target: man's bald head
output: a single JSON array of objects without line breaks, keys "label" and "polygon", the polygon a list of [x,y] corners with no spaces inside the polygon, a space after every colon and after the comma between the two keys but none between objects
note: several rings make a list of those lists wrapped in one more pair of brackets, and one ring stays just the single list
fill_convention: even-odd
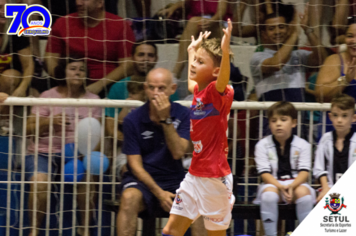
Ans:
[{"label": "man's bald head", "polygon": [[146,78],[146,82],[154,77],[158,79],[160,79],[164,80],[167,84],[167,85],[175,83],[173,80],[173,76],[172,72],[164,68],[157,68],[152,70],[147,74]]},{"label": "man's bald head", "polygon": [[146,94],[150,101],[156,95],[161,92],[165,93],[168,97],[169,96],[176,92],[177,86],[177,85],[174,81],[173,75],[169,70],[162,68],[157,68],[152,70],[148,73],[146,77],[145,88]]}]

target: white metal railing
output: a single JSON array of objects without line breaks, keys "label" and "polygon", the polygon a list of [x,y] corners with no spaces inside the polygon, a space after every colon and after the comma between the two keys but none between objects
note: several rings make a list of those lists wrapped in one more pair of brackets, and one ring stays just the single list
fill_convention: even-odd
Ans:
[{"label": "white metal railing", "polygon": [[[31,106],[72,107],[76,108],[75,124],[78,125],[78,107],[90,107],[88,117],[92,116],[91,108],[96,107],[102,107],[101,128],[101,147],[100,151],[104,154],[105,134],[105,107],[115,107],[115,128],[113,141],[114,145],[117,141],[118,107],[137,107],[144,104],[140,101],[96,99],[54,99],[32,98],[16,98],[10,97],[2,104],[10,106],[10,130],[13,130],[14,106],[23,106],[22,134],[9,133],[9,151],[8,155],[9,159],[8,169],[11,170],[11,161],[13,157],[12,149],[13,145],[12,138],[16,136],[22,139],[21,148],[21,181],[12,181],[11,176],[12,172],[8,171],[7,181],[0,181],[0,183],[6,183],[8,190],[11,189],[11,184],[21,184],[19,231],[21,236],[24,228],[25,228],[23,220],[24,217],[25,183],[32,183],[24,179],[24,170],[26,150],[26,122],[28,115],[27,108]],[[249,160],[253,157],[249,157],[250,149],[250,131],[251,119],[257,117],[251,117],[251,111],[259,110],[258,114],[259,124],[259,131],[257,139],[262,139],[263,112],[275,102],[234,102],[232,106],[233,131],[231,140],[233,149],[231,158],[233,175],[236,173],[236,168],[237,154],[236,149],[237,141],[244,141],[237,138],[238,129],[237,122],[242,119],[245,120],[245,135],[244,139],[245,147],[245,156],[242,158],[245,162],[245,167],[244,184],[244,200],[247,201],[249,193],[248,187],[259,183],[249,183],[249,171],[253,166],[249,164]],[[99,200],[98,211],[98,227],[101,228],[102,208],[103,186],[108,184],[112,185],[111,191],[111,199],[114,200],[116,196],[116,187],[119,183],[116,180],[116,171],[114,167],[111,176],[111,182],[103,182],[104,175],[101,172],[98,182],[91,182],[88,174],[86,181],[79,183],[84,185],[94,184],[99,187],[98,196]],[[325,114],[330,108],[330,103],[293,103],[298,111],[298,135],[301,136],[301,111],[321,111],[323,115],[322,129],[325,133]],[[59,219],[59,230],[60,236],[63,230],[64,183],[64,170],[62,170],[61,181],[55,183],[60,184]],[[47,192],[47,216],[46,235],[50,235],[49,223],[50,203],[51,198],[50,191]],[[310,112],[308,142],[315,144],[313,138],[313,112]],[[72,224],[75,228],[76,222],[75,210],[77,205],[77,199],[73,196],[73,220]],[[39,132],[39,114],[37,109],[36,120],[36,144],[38,144]],[[11,191],[7,191],[7,215],[10,216],[11,195]],[[87,188],[86,210],[87,220],[89,215],[89,188]],[[114,225],[115,226],[114,213],[112,213],[111,222],[111,231],[110,235],[115,235]],[[116,167],[116,159],[117,153],[115,144],[111,153],[113,153],[113,166]],[[7,217],[6,228],[6,236],[10,236],[10,217]],[[65,136],[64,120],[63,119],[62,134],[62,150],[64,150]],[[177,102],[187,107],[191,106],[191,101],[179,101]],[[76,192],[76,187],[78,183],[74,180],[73,195],[75,196]],[[241,117],[239,111],[246,110],[246,117]],[[33,184],[47,183],[49,188],[53,182],[40,182],[38,181]],[[50,127],[49,136],[49,140],[52,140],[52,135],[53,131]],[[75,138],[75,143],[78,143],[78,134],[76,131]],[[64,155],[62,152],[62,166],[64,166]],[[53,116],[50,116],[50,125],[53,121]],[[89,227],[88,219],[84,226]],[[247,230],[247,224],[244,225],[245,233]],[[36,219],[36,214],[33,212],[33,218]],[[65,110],[63,109],[61,114],[65,115]],[[74,236],[76,232],[73,229],[72,234]],[[101,235],[100,229],[97,235]],[[36,201],[34,201],[35,208],[36,210]],[[49,141],[50,148],[52,143]]]}]

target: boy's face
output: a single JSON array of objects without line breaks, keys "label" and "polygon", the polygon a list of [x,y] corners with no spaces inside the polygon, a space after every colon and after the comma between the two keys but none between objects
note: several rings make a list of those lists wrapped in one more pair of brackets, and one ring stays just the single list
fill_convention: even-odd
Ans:
[{"label": "boy's face", "polygon": [[283,115],[276,114],[272,114],[274,115],[269,119],[269,126],[273,135],[276,137],[274,138],[286,140],[291,136],[293,127],[296,127],[297,122],[296,119],[292,119],[292,117]]},{"label": "boy's face", "polygon": [[356,117],[353,109],[343,110],[336,106],[333,106],[330,113],[329,112],[329,117],[332,122],[334,129],[335,127],[336,132],[342,132],[340,133],[349,132],[350,129],[352,124],[352,123],[356,121]]},{"label": "boy's face", "polygon": [[272,18],[265,21],[265,30],[263,31],[263,35],[266,41],[266,43],[273,44],[281,44],[285,42],[287,38],[288,34],[288,27],[287,25],[284,17],[279,17],[275,18]]},{"label": "boy's face", "polygon": [[196,81],[197,83],[202,82],[209,81],[218,76],[219,71],[219,67],[216,67],[213,60],[209,54],[205,49],[199,48],[195,54],[193,62],[190,69],[190,79]]}]

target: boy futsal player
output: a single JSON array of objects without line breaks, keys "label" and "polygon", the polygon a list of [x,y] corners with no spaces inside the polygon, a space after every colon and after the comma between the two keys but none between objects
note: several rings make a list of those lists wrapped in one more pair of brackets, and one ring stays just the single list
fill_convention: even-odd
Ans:
[{"label": "boy futsal player", "polygon": [[329,117],[335,130],[325,133],[322,137],[320,141],[316,152],[313,172],[315,179],[318,179],[321,185],[322,190],[318,196],[317,201],[320,201],[324,196],[356,159],[356,136],[352,127],[352,123],[356,121],[355,108],[355,99],[345,94],[342,94],[332,99],[331,106],[331,112],[329,113]]},{"label": "boy futsal player", "polygon": [[267,236],[277,236],[278,208],[278,202],[291,203],[295,201],[297,216],[300,223],[312,209],[315,201],[315,191],[306,183],[311,165],[311,145],[306,141],[292,134],[292,129],[297,125],[297,111],[291,103],[284,101],[274,103],[268,110],[267,113],[270,129],[273,134],[264,138],[257,143],[255,147],[255,161],[257,166],[257,170],[260,175],[263,182],[258,189],[257,196],[254,202],[256,204],[260,204],[261,218]]},{"label": "boy futsal player", "polygon": [[178,190],[170,212],[170,216],[162,235],[183,236],[193,221],[202,215],[209,236],[225,236],[231,220],[231,208],[235,200],[232,191],[232,175],[227,160],[228,146],[226,133],[228,126],[227,121],[233,99],[234,91],[228,84],[230,75],[230,41],[232,26],[231,20],[228,20],[228,28],[223,29],[224,35],[221,42],[216,39],[207,39],[211,32],[201,33],[196,41],[192,35],[192,42],[188,48],[189,59],[188,88],[194,95],[191,111],[191,121],[190,125],[191,137],[194,147],[192,163],[186,176]]}]

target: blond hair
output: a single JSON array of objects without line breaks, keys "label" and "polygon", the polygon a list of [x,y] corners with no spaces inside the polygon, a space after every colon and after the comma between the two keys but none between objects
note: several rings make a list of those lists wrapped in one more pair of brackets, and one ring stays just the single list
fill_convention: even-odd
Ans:
[{"label": "blond hair", "polygon": [[[219,67],[221,62],[222,57],[221,40],[217,38],[213,38],[211,39],[204,39],[200,47],[201,48],[203,49],[210,55],[214,62],[214,65]],[[233,54],[230,50],[229,54],[230,56],[230,61],[233,56]]]}]

